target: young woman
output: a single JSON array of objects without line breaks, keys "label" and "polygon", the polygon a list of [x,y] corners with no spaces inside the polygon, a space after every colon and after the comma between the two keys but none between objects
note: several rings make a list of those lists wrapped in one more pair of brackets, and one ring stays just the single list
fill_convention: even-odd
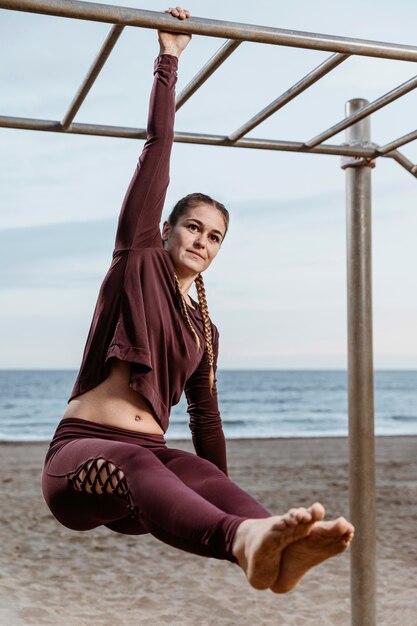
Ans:
[{"label": "young woman", "polygon": [[[49,446],[42,477],[43,494],[51,512],[62,524],[73,530],[86,530],[102,525],[125,535],[150,533],[167,544],[200,555],[228,560],[242,567],[251,586],[280,593],[290,590],[309,568],[345,549],[353,537],[353,527],[343,518],[324,523],[324,508],[318,502],[307,508],[293,508],[284,515],[274,515],[228,478],[225,442],[218,406],[215,375],[218,351],[218,331],[209,318],[202,275],[217,254],[227,231],[229,217],[224,205],[203,194],[190,194],[177,203],[160,233],[159,226],[168,183],[175,111],[175,90],[178,60],[192,36],[158,31],[160,52],[155,61],[147,131],[147,139],[121,209],[111,265],[101,286],[81,365],[66,411]],[[164,437],[172,405],[176,404],[185,390],[195,454],[167,447]],[[189,19],[189,12],[178,7],[165,10],[175,19]],[[194,281],[197,289],[198,304],[187,294]]]}]

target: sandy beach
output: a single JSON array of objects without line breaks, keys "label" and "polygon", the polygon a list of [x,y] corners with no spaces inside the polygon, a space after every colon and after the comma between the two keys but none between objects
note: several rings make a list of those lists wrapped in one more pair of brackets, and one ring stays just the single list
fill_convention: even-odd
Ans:
[{"label": "sandy beach", "polygon": [[[310,572],[291,593],[281,596],[251,588],[239,568],[228,562],[194,556],[165,545],[148,535],[139,537],[119,535],[103,528],[82,533],[70,531],[56,522],[44,503],[40,489],[40,474],[47,443],[10,444],[1,444],[2,509],[0,572],[0,623],[10,626],[31,625],[99,626],[164,624],[188,626],[259,625],[349,625],[349,558],[347,554],[329,560]],[[233,440],[228,442],[229,475],[274,512],[280,513],[295,505],[307,505],[316,500],[323,501],[329,517],[348,514],[347,475],[347,440],[342,438],[327,439],[259,440]],[[417,626],[417,437],[412,437],[377,438],[378,523],[378,626]],[[189,441],[175,441],[168,446],[193,450]]]}]

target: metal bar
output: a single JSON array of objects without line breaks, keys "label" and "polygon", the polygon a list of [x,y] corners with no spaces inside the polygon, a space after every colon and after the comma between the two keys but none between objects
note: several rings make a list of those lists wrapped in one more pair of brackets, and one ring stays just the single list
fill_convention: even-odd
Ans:
[{"label": "metal bar", "polygon": [[385,154],[416,139],[417,139],[417,130],[414,131],[395,140],[377,149],[379,154]]},{"label": "metal bar", "polygon": [[59,120],[48,120],[29,118],[25,118],[9,116],[0,116],[0,127],[9,128],[29,130],[34,130],[58,132],[63,132],[63,129]]},{"label": "metal bar", "polygon": [[[312,149],[308,149],[300,142],[285,141],[250,138],[241,139],[230,145],[227,136],[220,135],[180,132],[176,132],[174,136],[174,142],[245,148],[256,148],[283,151],[366,157],[373,157],[375,153],[374,148],[351,147],[343,144],[339,145],[323,144]],[[72,123],[65,133],[74,134],[140,139],[146,139],[146,129],[81,123]],[[64,132],[59,121],[4,116],[0,116],[0,127],[51,132]]]},{"label": "metal bar", "polygon": [[[376,159],[378,157],[389,157],[396,161],[414,176],[417,177],[417,165],[416,165],[401,153],[397,151],[392,151],[386,154],[380,153],[379,147],[376,151],[372,159]],[[356,165],[364,165],[368,163],[369,159],[362,157],[357,160]]]},{"label": "metal bar", "polygon": [[417,177],[417,164],[414,164],[402,154],[397,151],[393,152],[392,152],[387,155],[395,160],[414,176]]},{"label": "metal bar", "polygon": [[223,45],[201,69],[181,92],[176,99],[176,112],[198,89],[222,64],[237,48],[242,43],[239,41],[226,41]]},{"label": "metal bar", "polygon": [[[176,132],[174,136],[174,141],[180,143],[209,145],[242,148],[310,153],[327,155],[354,156],[368,159],[377,156],[375,148],[364,148],[357,146],[322,144],[312,149],[307,149],[303,143],[288,141],[251,138],[241,139],[231,144],[226,136],[222,135]],[[59,121],[15,117],[9,116],[0,116],[0,127],[17,129],[86,135],[138,139],[146,139],[146,129],[126,127],[80,123],[73,123],[65,132]],[[397,161],[417,178],[417,167],[403,155],[395,151],[380,157],[391,158]]]},{"label": "metal bar", "polygon": [[61,124],[64,130],[68,129],[75,116],[100,72],[123,30],[125,26],[116,25],[111,28],[96,58],[90,68],[83,82],[73,100],[68,111],[64,117]]},{"label": "metal bar", "polygon": [[346,128],[397,99],[417,87],[417,75],[411,79],[400,85],[371,103],[369,103],[360,110],[344,119],[340,122],[305,143],[306,147],[313,147],[319,144],[323,141],[335,135]]},{"label": "metal bar", "polygon": [[233,142],[245,135],[262,122],[316,82],[321,78],[348,58],[348,55],[340,54],[335,54],[330,57],[304,77],[256,115],[238,129],[229,135],[228,140]]},{"label": "metal bar", "polygon": [[[371,249],[371,167],[353,165],[346,168],[347,248],[348,330],[348,385],[349,407],[349,484],[350,518],[356,529],[354,540],[351,547],[351,626],[376,626],[376,581],[375,572],[376,550],[375,460],[373,376],[372,302]],[[370,119],[366,118],[349,127],[346,133],[347,142],[370,142]],[[367,105],[367,100],[355,99],[346,103],[346,114],[350,115]]]},{"label": "metal bar", "polygon": [[165,30],[173,32],[184,32],[223,38],[263,43],[365,56],[413,61],[417,61],[417,47],[392,43],[367,40],[275,28],[257,25],[191,17],[185,21],[174,20],[168,14],[138,9],[72,0],[0,0],[0,8],[45,14],[57,16]]},{"label": "metal bar", "polygon": [[[376,152],[374,148],[363,148],[356,146],[322,144],[312,149],[307,149],[302,143],[289,141],[249,138],[241,139],[231,144],[226,136],[222,135],[200,134],[196,133],[176,132],[173,140],[180,143],[210,145],[240,148],[259,149],[332,155],[364,157],[369,159],[375,157]],[[127,127],[74,123],[65,131],[59,121],[4,116],[0,116],[0,127],[18,129],[74,134],[135,139],[146,139],[146,129]],[[417,178],[417,166],[396,151],[380,157],[395,159]]]}]

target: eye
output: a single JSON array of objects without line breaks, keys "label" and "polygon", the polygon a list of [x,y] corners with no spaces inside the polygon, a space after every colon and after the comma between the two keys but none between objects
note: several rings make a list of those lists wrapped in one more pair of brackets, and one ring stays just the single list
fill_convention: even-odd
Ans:
[{"label": "eye", "polygon": [[192,224],[188,224],[188,228],[194,231],[197,230],[198,230],[198,226],[196,224],[190,223]]},{"label": "eye", "polygon": [[218,236],[214,235],[212,235],[211,238],[212,241],[216,243],[219,243],[220,242],[220,238]]}]

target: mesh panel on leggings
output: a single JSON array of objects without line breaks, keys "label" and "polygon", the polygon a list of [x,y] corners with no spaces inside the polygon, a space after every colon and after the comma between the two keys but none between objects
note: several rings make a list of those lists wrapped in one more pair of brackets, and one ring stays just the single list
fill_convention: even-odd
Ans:
[{"label": "mesh panel on leggings", "polygon": [[136,516],[138,512],[138,508],[133,503],[131,495],[124,473],[111,462],[103,458],[96,458],[86,462],[71,476],[75,489],[88,493],[101,495],[105,493],[121,496],[126,498],[128,502],[128,508],[132,511],[132,516]]}]

